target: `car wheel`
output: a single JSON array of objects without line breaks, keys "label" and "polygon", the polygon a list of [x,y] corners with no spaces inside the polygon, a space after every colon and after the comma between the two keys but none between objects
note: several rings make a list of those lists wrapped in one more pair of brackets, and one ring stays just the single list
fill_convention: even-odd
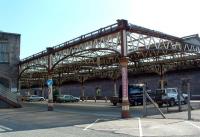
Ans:
[{"label": "car wheel", "polygon": [[174,99],[172,97],[169,102],[169,106],[175,106],[175,104],[176,104]]},{"label": "car wheel", "polygon": [[129,104],[132,106],[135,106],[135,103],[134,102]]},{"label": "car wheel", "polygon": [[188,100],[188,98],[186,96],[184,99],[184,104],[187,104]]},{"label": "car wheel", "polygon": [[113,102],[113,105],[116,106],[117,104],[117,102]]},{"label": "car wheel", "polygon": [[183,102],[184,105],[188,103],[187,102],[185,99]]},{"label": "car wheel", "polygon": [[164,105],[162,103],[158,103],[158,106],[161,107]]}]

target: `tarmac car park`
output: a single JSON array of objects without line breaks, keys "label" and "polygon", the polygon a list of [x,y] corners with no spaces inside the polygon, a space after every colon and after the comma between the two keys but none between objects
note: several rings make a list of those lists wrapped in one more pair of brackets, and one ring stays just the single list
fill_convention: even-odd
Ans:
[{"label": "tarmac car park", "polygon": [[[0,109],[1,114],[0,117],[1,121],[0,126],[0,136],[11,137],[36,137],[45,137],[43,136],[53,137],[57,136],[62,137],[77,137],[81,136],[88,137],[100,137],[105,136],[114,137],[151,136],[161,137],[164,136],[169,137],[173,136],[186,137],[199,137],[200,133],[200,124],[198,121],[200,120],[199,116],[200,112],[198,109],[193,111],[192,110],[193,118],[192,122],[187,120],[187,115],[186,111],[166,114],[167,119],[162,119],[158,113],[154,115],[148,116],[147,118],[143,118],[139,111],[142,110],[142,106],[131,106],[130,109],[131,118],[125,119],[121,119],[119,114],[121,110],[119,106],[112,106],[111,102],[89,100],[81,102],[75,103],[56,103],[54,111],[50,112],[46,110],[47,102],[23,102],[23,108],[19,109]],[[147,112],[152,113],[152,108]],[[165,110],[164,106],[161,110]],[[176,107],[176,106],[170,108],[172,109]]]}]

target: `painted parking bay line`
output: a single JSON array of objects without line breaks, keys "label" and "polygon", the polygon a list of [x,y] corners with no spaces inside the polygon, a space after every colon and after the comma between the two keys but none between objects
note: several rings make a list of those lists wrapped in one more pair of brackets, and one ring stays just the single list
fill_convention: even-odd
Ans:
[{"label": "painted parking bay line", "polygon": [[142,119],[138,118],[138,124],[139,128],[138,126],[139,130],[139,136],[142,137],[143,135],[142,129],[141,120]]},{"label": "painted parking bay line", "polygon": [[84,130],[86,130],[91,127],[97,122],[101,119],[96,119],[95,121],[83,129]]},{"label": "painted parking bay line", "polygon": [[185,121],[185,123],[187,123],[193,126],[194,127],[198,128],[200,131],[200,126],[197,125],[192,123],[193,122]]}]

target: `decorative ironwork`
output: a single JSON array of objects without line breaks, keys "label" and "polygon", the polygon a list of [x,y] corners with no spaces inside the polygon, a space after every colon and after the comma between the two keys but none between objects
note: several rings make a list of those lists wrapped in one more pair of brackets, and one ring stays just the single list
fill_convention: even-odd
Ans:
[{"label": "decorative ironwork", "polygon": [[[19,78],[23,85],[28,81],[41,81],[48,78],[48,57],[50,53],[52,55],[52,76],[54,80],[60,79],[63,81],[77,81],[81,82],[84,80],[95,78],[108,78],[115,79],[121,75],[119,61],[122,56],[127,56],[128,60],[128,69],[129,73],[133,73],[154,72],[160,75],[160,65],[162,65],[164,73],[170,70],[179,69],[181,65],[187,68],[195,67],[199,67],[200,57],[199,59],[200,46],[189,43],[186,43],[183,39],[145,28],[131,24],[123,20],[118,20],[118,23],[106,27],[81,36],[77,38],[53,47],[52,52],[48,52],[45,50],[22,60],[19,65],[20,71]],[[122,39],[122,33],[126,34],[126,39]],[[122,44],[123,41],[126,44]],[[123,48],[122,45],[126,45]]]}]

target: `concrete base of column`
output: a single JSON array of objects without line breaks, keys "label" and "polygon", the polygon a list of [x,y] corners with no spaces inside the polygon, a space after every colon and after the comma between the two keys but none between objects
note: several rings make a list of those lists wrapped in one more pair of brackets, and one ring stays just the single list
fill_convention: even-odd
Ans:
[{"label": "concrete base of column", "polygon": [[49,100],[48,103],[48,111],[53,111],[53,100]]},{"label": "concrete base of column", "polygon": [[48,111],[53,111],[53,106],[48,106]]},{"label": "concrete base of column", "polygon": [[122,107],[121,118],[130,118],[131,117],[129,111],[129,103],[130,102],[126,101],[122,103]]},{"label": "concrete base of column", "polygon": [[122,118],[130,118],[130,116],[129,111],[122,110],[121,117]]}]

